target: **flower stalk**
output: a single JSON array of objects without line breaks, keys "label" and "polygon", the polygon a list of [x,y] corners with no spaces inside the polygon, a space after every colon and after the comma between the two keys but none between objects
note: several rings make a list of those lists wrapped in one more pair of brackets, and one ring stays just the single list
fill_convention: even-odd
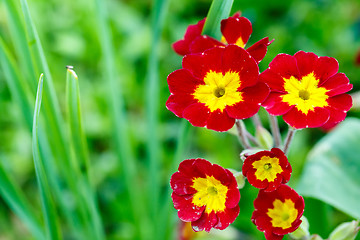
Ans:
[{"label": "flower stalk", "polygon": [[295,129],[290,126],[289,127],[288,131],[285,141],[283,151],[286,155],[287,154],[289,150],[290,145],[292,141],[296,131],[296,129]]},{"label": "flower stalk", "polygon": [[250,149],[252,148],[248,140],[246,132],[245,126],[242,120],[237,119],[236,122],[236,127],[238,131],[238,135],[241,143],[244,148],[246,149]]}]

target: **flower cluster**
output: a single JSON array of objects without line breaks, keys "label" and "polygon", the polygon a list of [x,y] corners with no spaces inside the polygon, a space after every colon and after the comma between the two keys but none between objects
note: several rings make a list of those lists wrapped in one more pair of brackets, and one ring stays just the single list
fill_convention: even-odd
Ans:
[{"label": "flower cluster", "polygon": [[[229,131],[238,120],[237,127],[244,146],[249,148],[244,139],[249,133],[242,129],[241,120],[254,116],[262,105],[271,116],[281,116],[291,129],[312,128],[320,127],[328,129],[343,121],[352,105],[352,100],[348,92],[353,88],[346,75],[338,72],[339,66],[336,59],[329,57],[319,57],[313,53],[299,51],[295,55],[279,54],[271,62],[266,70],[259,74],[258,63],[264,58],[271,42],[267,36],[249,47],[245,48],[252,32],[251,21],[237,13],[221,22],[222,39],[218,40],[202,34],[206,18],[188,27],[183,39],[172,44],[175,52],[183,56],[182,68],[169,74],[167,80],[170,92],[166,107],[178,117],[187,119],[193,126],[206,128],[217,131]],[[279,144],[270,150],[259,151],[245,158],[241,172],[234,173],[204,159],[192,159],[181,162],[177,171],[171,176],[170,185],[173,190],[172,199],[180,219],[185,222],[191,222],[192,230],[209,232],[213,228],[223,230],[236,220],[239,212],[240,191],[245,177],[252,186],[260,189],[254,204],[255,209],[251,219],[258,229],[264,233],[267,240],[281,240],[285,234],[294,232],[300,225],[304,209],[304,199],[294,190],[286,185],[292,173],[292,168],[285,154],[289,145],[287,141],[282,151]]]},{"label": "flower cluster", "polygon": [[254,202],[255,211],[253,213],[252,220],[259,230],[263,231],[267,240],[275,240],[282,239],[283,235],[293,232],[299,227],[304,209],[304,201],[302,197],[298,195],[295,191],[285,184],[289,181],[292,170],[291,166],[282,150],[274,148],[269,151],[261,151],[250,156],[245,159],[242,169],[243,173],[247,178],[249,183],[253,186],[260,189],[258,196]]}]

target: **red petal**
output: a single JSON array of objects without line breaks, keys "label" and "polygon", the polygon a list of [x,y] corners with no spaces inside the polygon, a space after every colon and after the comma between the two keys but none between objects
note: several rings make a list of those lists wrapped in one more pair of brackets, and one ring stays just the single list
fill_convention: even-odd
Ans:
[{"label": "red petal", "polygon": [[270,231],[265,231],[267,232],[264,232],[266,240],[282,240],[284,236],[285,235],[279,235],[275,234]]},{"label": "red petal", "polygon": [[210,112],[208,108],[202,103],[196,103],[187,107],[183,112],[183,118],[187,119],[193,126],[200,127],[204,127],[206,124]]},{"label": "red petal", "polygon": [[198,220],[194,222],[192,222],[192,227],[195,232],[206,230],[204,231],[208,232],[217,224],[218,220],[216,215],[213,211],[209,214],[208,214],[204,212]]},{"label": "red petal", "polygon": [[[215,164],[212,164],[212,173],[211,175],[215,178],[221,182],[221,184],[225,185],[225,186],[230,187],[232,186],[228,186],[233,183],[233,181],[237,182],[236,181],[233,175],[229,170],[225,169],[219,165]],[[235,187],[237,186],[236,184]]]},{"label": "red petal", "polygon": [[265,56],[267,52],[267,47],[275,40],[273,40],[269,42],[269,38],[267,37],[266,37],[253,44],[251,47],[247,48],[247,50],[252,57],[259,63]]},{"label": "red petal", "polygon": [[314,111],[310,111],[306,114],[305,114],[300,111],[295,107],[290,110],[290,111],[283,115],[283,120],[291,126],[297,129],[306,128],[313,128],[320,127],[325,124],[328,120],[330,115],[329,111],[325,108],[321,108],[317,107],[314,108]]},{"label": "red petal", "polygon": [[168,75],[167,80],[169,87],[170,92],[174,94],[180,94],[189,93],[189,94],[194,92],[198,85],[203,83],[203,82],[195,78],[188,70],[184,69],[180,69],[173,72]]},{"label": "red petal", "polygon": [[260,107],[260,103],[257,103],[259,104],[243,101],[231,106],[227,106],[226,109],[229,115],[230,116],[235,119],[244,119],[249,118],[258,112]]},{"label": "red petal", "polygon": [[174,113],[177,116],[182,118],[184,109],[188,107],[190,105],[197,102],[198,101],[194,99],[192,95],[186,94],[179,94],[175,95],[170,95],[166,103],[166,105],[167,109]]},{"label": "red petal", "polygon": [[201,177],[205,178],[207,176],[211,176],[213,173],[213,164],[212,164],[208,161],[207,160],[198,158],[194,163],[194,165],[195,171],[199,172]]},{"label": "red petal", "polygon": [[235,123],[235,119],[230,117],[229,116],[224,110],[221,114],[220,110],[216,110],[216,111],[210,113],[209,117],[207,121],[207,128],[210,129],[217,131],[226,131],[232,128]]},{"label": "red petal", "polygon": [[198,220],[201,216],[205,208],[205,206],[199,207],[193,204],[192,201],[192,195],[190,195],[180,196],[174,193],[172,193],[172,198],[174,205],[175,209],[179,210],[178,211],[178,216],[181,220],[186,222],[190,222]]},{"label": "red petal", "polygon": [[282,92],[284,92],[284,81],[282,77],[271,69],[267,69],[259,75],[259,81],[264,82],[270,87],[271,91]]},{"label": "red petal", "polygon": [[190,177],[180,172],[175,172],[172,176],[170,182],[171,188],[173,189],[174,193],[178,195],[183,195],[194,194],[197,192],[194,188],[190,187],[193,185],[193,178],[188,178]]},{"label": "red petal", "polygon": [[262,104],[267,111],[272,115],[279,116],[277,115],[282,115],[290,111],[290,110],[295,107],[291,105],[282,101],[282,93],[277,93],[271,92],[268,97]]},{"label": "red petal", "polygon": [[194,25],[189,25],[184,36],[184,40],[180,40],[174,43],[173,46],[174,51],[180,55],[185,55],[189,53],[190,51],[189,47],[192,41],[197,37],[201,35],[202,31],[205,21],[205,19],[203,19],[196,24]]},{"label": "red petal", "polygon": [[349,111],[352,106],[352,97],[348,94],[342,94],[332,97],[328,98],[327,101],[330,107],[338,110]]},{"label": "red petal", "polygon": [[222,67],[221,61],[224,49],[220,47],[216,47],[208,50],[201,54],[191,54],[184,56],[182,64],[183,68],[188,70],[196,77],[202,80],[209,71],[222,72],[222,70],[221,65]]},{"label": "red petal", "polygon": [[281,174],[277,174],[277,175],[273,182],[268,182],[268,186],[263,190],[266,192],[270,192],[276,190],[280,185],[280,183],[281,185],[283,181],[282,172]]},{"label": "red petal", "polygon": [[321,85],[330,77],[337,73],[339,69],[339,65],[337,60],[335,58],[327,57],[319,57],[314,70],[315,75],[320,81],[319,85]]},{"label": "red petal", "polygon": [[353,86],[352,84],[349,84],[349,80],[344,73],[337,73],[331,77],[325,82],[320,86],[329,90],[326,94],[331,97],[337,95],[344,93],[345,93],[351,90]]},{"label": "red petal", "polygon": [[248,171],[246,175],[247,178],[249,183],[253,186],[260,189],[263,189],[268,187],[269,183],[267,179],[261,180],[258,179],[255,174],[256,170],[257,169],[252,169]]},{"label": "red petal", "polygon": [[202,35],[198,37],[191,43],[190,48],[190,52],[193,53],[200,53],[204,52],[204,51],[217,46],[225,46],[224,44],[218,41],[217,40],[205,35]]},{"label": "red petal", "polygon": [[228,44],[234,44],[238,41],[239,37],[245,45],[246,44],[252,32],[252,27],[251,23],[247,18],[243,17],[230,17],[227,19],[225,19],[221,21],[221,31]]},{"label": "red petal", "polygon": [[262,102],[265,100],[269,93],[269,89],[266,84],[262,83],[263,82],[258,82],[255,86],[249,87],[246,88],[242,90],[242,93],[243,101],[240,102],[232,106],[228,106],[227,105],[226,110],[230,116],[236,119],[245,119],[250,117],[257,113],[260,107]]},{"label": "red petal", "polygon": [[338,123],[344,120],[346,116],[347,111],[352,107],[352,99],[350,95],[346,94],[342,94],[337,96],[329,98],[327,101],[330,107],[326,108],[330,111],[330,117],[326,124],[322,126],[323,128],[328,129],[332,128],[333,127]]},{"label": "red petal", "polygon": [[293,76],[299,79],[299,74],[295,57],[292,56],[287,54],[278,54],[272,61],[269,65],[269,69],[279,74],[281,78],[289,79],[292,75]]},{"label": "red petal", "polygon": [[228,189],[227,195],[227,199],[225,204],[227,208],[232,208],[238,205],[238,204],[240,200],[240,193],[238,187],[237,189],[237,184],[236,180],[233,175],[229,170],[225,170],[232,176],[230,176],[232,181],[231,184],[229,184],[227,185]]},{"label": "red petal", "polygon": [[220,230],[223,230],[228,227],[231,223],[233,223],[239,214],[240,210],[240,208],[237,204],[237,206],[233,208],[227,208],[223,211],[221,212],[217,212],[216,214],[218,218],[218,223],[213,227]]},{"label": "red petal", "polygon": [[300,77],[306,76],[307,75],[314,71],[316,64],[318,60],[318,56],[311,52],[307,53],[303,51],[299,51],[293,56],[296,58],[297,62],[298,70],[299,68]]},{"label": "red petal", "polygon": [[259,71],[257,63],[255,61],[249,54],[246,50],[235,45],[229,45],[224,49],[223,60],[223,73],[230,71],[234,71],[239,73],[240,79],[241,84],[239,90],[249,86],[253,86],[258,80]]}]

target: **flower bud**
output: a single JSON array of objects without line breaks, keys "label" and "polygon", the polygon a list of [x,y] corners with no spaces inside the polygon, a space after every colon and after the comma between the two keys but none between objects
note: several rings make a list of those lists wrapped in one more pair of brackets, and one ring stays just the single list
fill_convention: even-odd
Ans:
[{"label": "flower bud", "polygon": [[265,127],[259,126],[256,128],[256,132],[255,135],[257,139],[259,142],[260,146],[264,148],[265,149],[270,149],[273,147],[274,141],[272,136],[269,132],[269,131],[264,128]]},{"label": "flower bud", "polygon": [[298,229],[297,229],[293,232],[289,234],[291,237],[291,238],[296,240],[307,239],[310,237],[309,228],[309,223],[306,217],[304,216],[301,217],[302,222]]},{"label": "flower bud", "polygon": [[238,189],[242,189],[244,187],[245,183],[245,179],[246,179],[244,175],[243,176],[242,172],[239,172],[233,169],[228,169],[234,176],[237,182],[237,187]]},{"label": "flower bud", "polygon": [[358,233],[360,229],[359,225],[359,221],[355,221],[355,220],[351,222],[346,222],[341,224],[333,230],[329,237],[329,240],[354,240]]}]

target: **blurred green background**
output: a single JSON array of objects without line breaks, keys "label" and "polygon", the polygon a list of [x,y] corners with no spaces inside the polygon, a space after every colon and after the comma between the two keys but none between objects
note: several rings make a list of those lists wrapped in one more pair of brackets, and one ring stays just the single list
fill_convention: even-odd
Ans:
[{"label": "blurred green background", "polygon": [[[172,51],[171,44],[182,37],[187,26],[195,23],[206,16],[211,3],[209,0],[190,1],[108,0],[28,0],[29,9],[40,39],[52,76],[61,115],[66,116],[66,65],[72,65],[79,78],[82,119],[89,153],[91,181],[94,187],[106,239],[140,239],[142,228],[149,238],[175,239],[178,219],[175,211],[169,201],[170,193],[168,188],[170,175],[176,171],[179,160],[200,157],[228,168],[240,169],[242,164],[239,155],[242,149],[236,136],[193,127],[167,110],[165,104],[169,94],[166,78],[169,73],[181,67],[181,58]],[[259,66],[261,71],[267,68],[269,62],[279,53],[293,54],[301,49],[323,56],[331,56],[339,61],[340,71],[347,75],[354,86],[354,92],[360,89],[360,67],[355,65],[355,58],[360,49],[360,0],[331,0],[255,1],[235,0],[231,12],[239,11],[253,23],[253,33],[249,41],[249,46],[265,36],[276,40],[268,47],[268,53]],[[19,188],[38,219],[42,218],[32,153],[31,130],[27,124],[24,111],[15,97],[3,64],[0,69],[0,158],[2,167],[12,180]],[[32,108],[35,103],[36,83],[41,72],[41,66],[34,70],[35,74],[29,74],[14,29],[7,6],[11,1],[17,10],[25,33],[26,25],[19,1],[0,0],[0,36],[12,56],[17,74],[28,86],[28,100]],[[342,222],[357,218],[345,214],[330,205],[318,200],[307,198],[305,214],[309,219],[311,233],[317,233],[326,238],[335,226]],[[297,133],[289,154],[289,160],[294,168],[290,186],[295,187],[301,176],[307,154],[326,133],[318,129],[306,129]],[[1,189],[0,208],[0,239],[36,239],[23,222],[13,211],[5,197],[6,193]],[[240,215],[232,226],[247,237],[238,239],[263,239],[263,234],[257,230],[250,220],[257,191],[247,185],[241,192]],[[68,222],[54,194],[63,239],[80,239]],[[111,103],[116,95],[125,118],[120,127],[124,132],[114,125],[114,107]],[[127,161],[132,161],[136,183],[132,186],[126,179]],[[75,201],[73,193],[63,186],[63,179],[59,176],[58,183],[66,201]],[[143,208],[143,221],[133,214],[134,208]],[[122,147],[119,151],[119,144],[129,150],[134,157],[125,159]],[[262,109],[259,114],[267,127],[266,112]],[[30,51],[36,51],[26,34],[22,37],[28,41]],[[137,192],[141,199],[129,198],[129,192]],[[279,117],[282,132],[285,136],[287,128]],[[359,118],[359,112],[354,109],[348,115]],[[245,122],[253,134],[251,121]],[[58,148],[54,142],[49,141],[52,149]],[[111,67],[106,59],[114,59]],[[47,125],[43,118],[38,125]],[[127,140],[117,144],[114,139]],[[108,82],[113,76],[115,85]],[[157,186],[152,190],[152,179]],[[230,239],[236,239],[236,235],[230,234]],[[107,50],[109,43],[114,45]],[[153,196],[149,191],[158,193]],[[112,94],[111,87],[116,88]]]}]

